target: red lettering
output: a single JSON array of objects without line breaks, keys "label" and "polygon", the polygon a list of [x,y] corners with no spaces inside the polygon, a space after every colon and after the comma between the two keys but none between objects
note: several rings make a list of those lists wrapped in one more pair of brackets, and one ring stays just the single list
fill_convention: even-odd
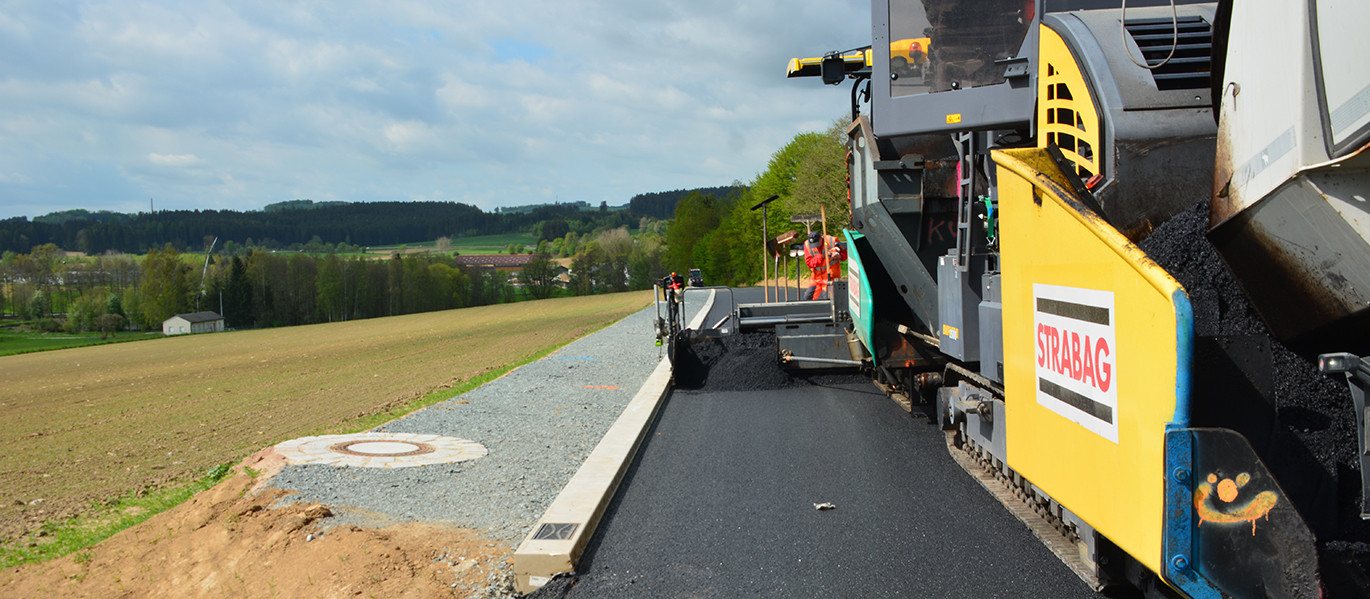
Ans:
[{"label": "red lettering", "polygon": [[[928,240],[931,242],[940,242],[944,240],[947,235],[954,235],[953,231],[954,223],[948,220],[938,220],[929,222],[928,233]],[[947,232],[944,234],[943,229]]]},{"label": "red lettering", "polygon": [[1070,345],[1069,332],[1063,329],[1060,331],[1059,344],[1060,342],[1059,360],[1061,364],[1057,372],[1061,374],[1069,374],[1071,369],[1070,361]]},{"label": "red lettering", "polygon": [[1081,380],[1088,383],[1092,386],[1096,385],[1097,378],[1095,374],[1096,363],[1092,356],[1094,352],[1090,350],[1093,346],[1091,343],[1090,337],[1086,335],[1083,345],[1085,349],[1083,353],[1083,377]]},{"label": "red lettering", "polygon": [[1046,325],[1039,323],[1037,333],[1037,364],[1039,368],[1045,365],[1046,357],[1046,351],[1044,339]]},{"label": "red lettering", "polygon": [[1110,351],[1106,339],[1099,337],[1095,350],[1095,362],[1099,369],[1097,388],[1106,393],[1111,385],[1111,364],[1105,361],[1110,356]]},{"label": "red lettering", "polygon": [[1082,380],[1082,367],[1080,355],[1080,338],[1078,333],[1071,333],[1071,375],[1074,380]]},{"label": "red lettering", "polygon": [[1048,327],[1049,331],[1049,340],[1050,346],[1049,350],[1050,362],[1050,369],[1059,373],[1059,338],[1057,335],[1057,330],[1053,327]]}]

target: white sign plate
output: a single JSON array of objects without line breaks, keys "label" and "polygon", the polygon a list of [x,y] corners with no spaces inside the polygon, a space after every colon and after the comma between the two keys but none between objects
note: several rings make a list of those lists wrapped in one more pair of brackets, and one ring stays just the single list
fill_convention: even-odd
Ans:
[{"label": "white sign plate", "polygon": [[1118,443],[1117,361],[1115,337],[1116,317],[1113,292],[1042,284],[1033,284],[1037,402],[1041,405],[1114,443]]}]

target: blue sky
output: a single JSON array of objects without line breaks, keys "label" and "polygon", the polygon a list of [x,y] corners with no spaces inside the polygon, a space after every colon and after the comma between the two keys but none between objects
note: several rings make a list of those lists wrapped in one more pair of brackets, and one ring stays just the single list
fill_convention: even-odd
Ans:
[{"label": "blue sky", "polygon": [[787,58],[869,44],[869,3],[848,0],[680,1],[603,0],[587,1],[432,2],[393,0],[382,2],[80,2],[0,1],[0,219],[78,208],[132,212],[160,209],[252,209],[289,199],[364,201],[460,201],[491,210],[498,206],[577,200],[623,204],[636,193],[748,181],[764,168],[770,155],[798,132],[824,129],[847,110],[848,89],[783,78]]}]

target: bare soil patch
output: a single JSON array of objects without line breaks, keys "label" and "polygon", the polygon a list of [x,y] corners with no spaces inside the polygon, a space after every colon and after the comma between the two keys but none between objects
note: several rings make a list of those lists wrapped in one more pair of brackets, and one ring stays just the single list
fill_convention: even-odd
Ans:
[{"label": "bare soil patch", "polygon": [[0,572],[0,597],[464,597],[481,594],[507,577],[511,548],[506,544],[486,539],[474,531],[411,523],[380,529],[329,525],[330,511],[326,506],[294,503],[275,509],[269,507],[285,493],[276,489],[253,495],[254,478],[239,471],[213,488],[178,506],[91,548],[41,564],[29,564]]}]

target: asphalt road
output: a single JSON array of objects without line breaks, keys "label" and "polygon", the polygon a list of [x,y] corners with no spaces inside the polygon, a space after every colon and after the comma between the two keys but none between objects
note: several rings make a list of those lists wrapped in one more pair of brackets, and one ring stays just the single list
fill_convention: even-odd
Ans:
[{"label": "asphalt road", "polygon": [[[568,597],[1097,597],[1046,549],[1031,533],[949,458],[942,433],[932,422],[905,413],[869,383],[853,383],[757,392],[674,391],[582,559],[577,583],[564,591]],[[817,511],[814,503],[832,503],[836,509]]]}]

